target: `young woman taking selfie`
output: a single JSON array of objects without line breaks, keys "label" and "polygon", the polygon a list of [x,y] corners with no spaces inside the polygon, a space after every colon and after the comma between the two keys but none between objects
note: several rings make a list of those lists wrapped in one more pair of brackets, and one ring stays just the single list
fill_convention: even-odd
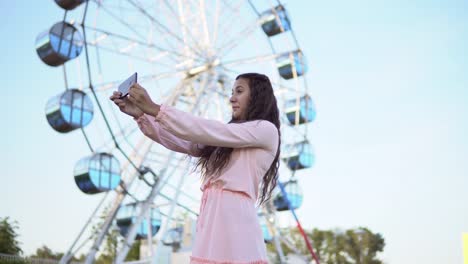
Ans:
[{"label": "young woman taking selfie", "polygon": [[248,73],[237,76],[230,100],[232,108],[232,119],[226,124],[218,121],[201,118],[167,105],[160,105],[152,101],[146,90],[138,84],[131,86],[128,97],[120,98],[120,92],[114,92],[110,99],[118,106],[121,111],[133,117],[144,134],[153,140],[171,150],[198,157],[197,166],[201,171],[202,183],[201,188],[203,192],[191,260],[191,264],[229,264],[262,264],[267,263],[266,249],[261,228],[258,221],[256,203],[261,204],[270,199],[272,191],[277,184],[280,149],[280,130],[279,112],[271,83],[267,76],[256,73]]}]

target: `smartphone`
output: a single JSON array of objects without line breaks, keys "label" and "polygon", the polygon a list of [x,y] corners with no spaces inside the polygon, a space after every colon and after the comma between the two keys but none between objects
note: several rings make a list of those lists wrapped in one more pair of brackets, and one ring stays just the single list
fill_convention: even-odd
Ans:
[{"label": "smartphone", "polygon": [[130,87],[134,84],[137,83],[137,74],[136,72],[133,74],[127,79],[119,85],[118,90],[121,94],[121,97],[119,98],[123,98],[127,96],[129,92]]}]

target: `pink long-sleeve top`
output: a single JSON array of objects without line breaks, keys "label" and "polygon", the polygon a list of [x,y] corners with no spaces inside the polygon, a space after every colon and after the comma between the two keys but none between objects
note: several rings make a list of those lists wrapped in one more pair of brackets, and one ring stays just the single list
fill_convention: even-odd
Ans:
[{"label": "pink long-sleeve top", "polygon": [[[222,184],[222,189],[244,192],[254,200],[258,199],[258,188],[265,174],[272,164],[277,152],[279,140],[278,130],[271,122],[264,120],[258,120],[241,123],[234,123],[226,124],[218,121],[201,118],[166,105],[162,105],[156,117],[144,114],[136,120],[140,129],[145,135],[169,149],[196,157],[200,157],[200,149],[206,146],[231,147],[233,151],[229,162],[215,181]],[[202,183],[201,189],[203,190],[210,184],[214,184],[214,182],[208,179]]]}]

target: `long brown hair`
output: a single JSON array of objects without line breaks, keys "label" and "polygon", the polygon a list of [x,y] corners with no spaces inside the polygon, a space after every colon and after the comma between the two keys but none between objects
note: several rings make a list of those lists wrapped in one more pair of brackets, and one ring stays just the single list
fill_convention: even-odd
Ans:
[{"label": "long brown hair", "polygon": [[[250,90],[250,95],[246,119],[241,121],[232,120],[228,123],[234,123],[258,120],[267,120],[274,124],[278,130],[279,140],[277,152],[275,158],[270,167],[264,176],[261,185],[262,189],[259,198],[259,205],[270,199],[271,194],[277,183],[281,140],[280,139],[280,126],[279,111],[273,89],[269,79],[266,75],[255,73],[245,73],[236,77],[236,81],[241,78],[247,80]],[[230,159],[233,148],[209,146],[205,146],[201,151],[201,156],[197,163],[195,168],[201,167],[202,178],[205,180],[208,178],[215,179],[220,177],[220,173],[226,166]]]}]

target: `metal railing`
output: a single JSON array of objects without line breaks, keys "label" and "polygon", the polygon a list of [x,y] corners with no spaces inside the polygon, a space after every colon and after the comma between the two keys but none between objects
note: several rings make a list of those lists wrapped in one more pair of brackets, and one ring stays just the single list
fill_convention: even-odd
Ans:
[{"label": "metal railing", "polygon": [[[12,255],[0,253],[0,264],[17,263],[39,264],[58,264],[60,260],[50,259],[35,258],[16,256],[18,255]],[[80,264],[83,262],[70,262],[70,264]]]}]

